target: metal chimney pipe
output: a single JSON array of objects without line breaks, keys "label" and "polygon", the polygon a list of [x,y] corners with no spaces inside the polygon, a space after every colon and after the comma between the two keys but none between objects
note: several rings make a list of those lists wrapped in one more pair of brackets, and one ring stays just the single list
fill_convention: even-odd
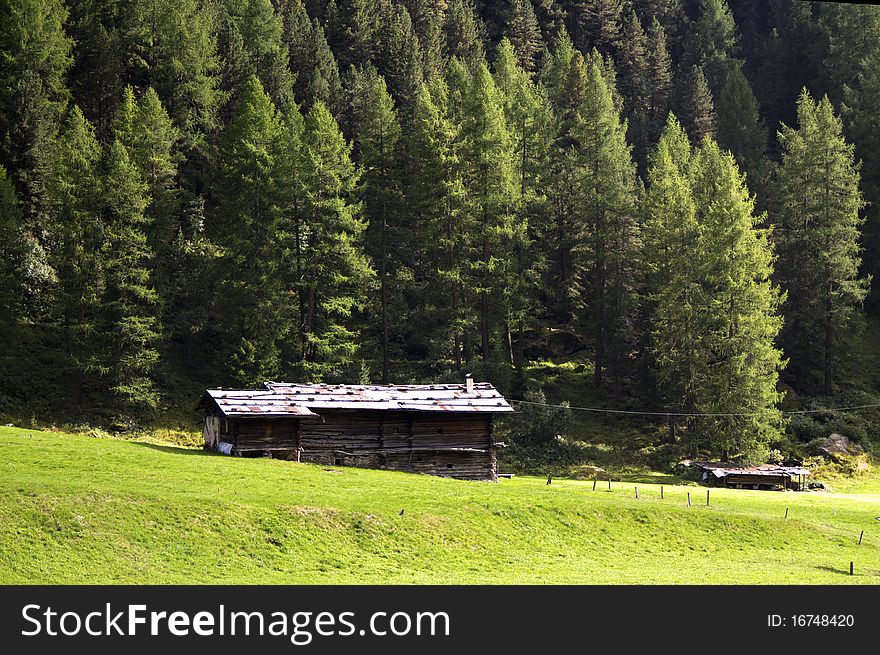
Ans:
[{"label": "metal chimney pipe", "polygon": [[469,394],[473,393],[473,379],[471,374],[467,374],[465,380],[466,388],[466,392]]}]

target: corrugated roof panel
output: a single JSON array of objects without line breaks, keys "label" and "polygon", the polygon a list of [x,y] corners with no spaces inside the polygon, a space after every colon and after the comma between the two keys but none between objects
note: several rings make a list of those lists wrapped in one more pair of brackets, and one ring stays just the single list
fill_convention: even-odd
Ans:
[{"label": "corrugated roof panel", "polygon": [[217,404],[225,415],[302,416],[318,416],[313,410],[340,409],[402,411],[482,412],[489,413],[514,411],[501,394],[489,383],[474,383],[469,391],[466,384],[397,385],[339,385],[266,382],[264,389],[239,390],[223,389],[210,389],[206,392]]}]

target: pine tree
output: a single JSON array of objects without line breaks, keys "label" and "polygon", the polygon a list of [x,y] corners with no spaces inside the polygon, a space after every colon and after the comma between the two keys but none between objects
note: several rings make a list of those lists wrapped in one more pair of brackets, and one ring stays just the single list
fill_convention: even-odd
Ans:
[{"label": "pine tree", "polygon": [[583,53],[588,53],[594,48],[604,55],[613,55],[616,51],[620,34],[620,26],[623,8],[623,0],[575,0],[568,6],[568,30],[576,47]]},{"label": "pine tree", "polygon": [[101,254],[105,261],[107,286],[103,300],[102,334],[112,335],[107,345],[106,360],[101,372],[109,376],[113,393],[119,398],[126,410],[142,415],[156,409],[159,401],[159,394],[153,375],[160,356],[155,346],[159,336],[159,327],[155,314],[156,292],[150,283],[150,253],[145,232],[146,219],[144,212],[147,206],[146,187],[122,143],[116,139],[109,149],[103,178],[102,203],[107,231]]},{"label": "pine tree", "polygon": [[294,79],[289,66],[288,54],[282,43],[283,27],[281,17],[275,13],[271,0],[223,0],[218,39],[218,48],[223,62],[222,81],[222,90],[227,94],[229,101],[227,112],[237,104],[239,95],[245,91],[252,75],[257,75],[275,105],[283,110],[294,100],[293,85]]},{"label": "pine tree", "polygon": [[280,279],[277,273],[279,262],[276,235],[280,201],[278,187],[280,150],[284,142],[281,122],[271,100],[256,77],[252,75],[243,89],[233,118],[221,137],[215,191],[218,202],[218,224],[214,230],[223,249],[222,267],[225,272],[221,289],[221,314],[229,317],[225,323],[227,342],[226,361],[238,383],[250,385],[277,377],[282,365],[279,345],[289,335],[290,321],[286,318],[287,306],[279,300]]},{"label": "pine tree", "polygon": [[767,145],[767,133],[761,120],[756,100],[740,65],[732,62],[724,77],[724,81],[719,96],[717,115],[717,137],[719,145],[733,153],[739,167],[746,172],[753,188],[760,188],[760,175],[763,169],[763,159]]},{"label": "pine tree", "polygon": [[387,83],[389,92],[403,115],[409,115],[420,85],[423,80],[422,55],[418,39],[408,12],[405,7],[389,3],[381,19],[379,30],[379,40],[380,46],[376,55],[376,67]]},{"label": "pine tree", "polygon": [[65,81],[65,75],[71,63],[71,42],[63,30],[68,11],[61,0],[19,0],[5,3],[0,8],[0,125],[0,166],[4,166],[17,189],[29,226],[36,227],[44,219],[45,180],[50,163],[49,153],[69,97]]},{"label": "pine tree", "polygon": [[689,178],[691,163],[691,150],[687,135],[675,117],[670,113],[665,129],[651,158],[648,170],[648,188],[643,207],[643,221],[645,309],[648,329],[646,348],[651,355],[652,365],[661,399],[672,411],[693,413],[697,407],[701,385],[706,378],[708,357],[704,343],[700,338],[698,309],[705,304],[703,290],[699,285],[700,226],[697,220],[696,202]]},{"label": "pine tree", "polygon": [[445,50],[448,57],[455,57],[466,63],[469,67],[474,68],[485,59],[485,52],[483,44],[484,34],[484,27],[473,5],[471,0],[449,0],[444,24],[445,40]]},{"label": "pine tree", "polygon": [[634,11],[630,10],[623,22],[620,45],[617,60],[617,71],[619,75],[619,85],[624,101],[624,109],[628,124],[629,140],[633,145],[637,160],[642,162],[646,160],[649,141],[649,105],[651,94],[648,57],[648,42],[640,21]]},{"label": "pine tree", "polygon": [[504,23],[503,33],[515,50],[520,65],[524,70],[531,72],[539,69],[539,58],[544,49],[544,45],[538,23],[531,0],[509,0]]},{"label": "pine tree", "polygon": [[523,363],[521,333],[537,324],[540,275],[546,264],[543,249],[539,247],[552,226],[547,219],[551,212],[545,188],[549,163],[549,143],[552,137],[552,114],[546,92],[542,86],[533,82],[528,72],[519,66],[513,46],[506,39],[502,39],[495,58],[494,81],[504,99],[504,109],[506,124],[512,140],[511,148],[514,162],[514,182],[518,190],[516,223],[527,226],[527,238],[514,245],[512,284],[507,288],[504,304],[506,311],[507,340],[512,363],[519,368]]},{"label": "pine tree", "polygon": [[215,30],[215,12],[206,0],[153,0],[154,46],[149,81],[180,134],[181,148],[191,156],[198,153],[201,158],[205,158],[206,138],[216,129],[219,109],[224,99],[219,89],[220,85],[219,75],[220,67]]},{"label": "pine tree", "polygon": [[717,94],[720,90],[723,79],[724,67],[727,61],[733,57],[736,46],[736,25],[726,0],[700,0],[700,11],[698,19],[691,25],[684,45],[685,49],[682,64],[685,70],[693,66],[698,66],[705,72],[713,92]]},{"label": "pine tree", "polygon": [[410,326],[411,342],[439,358],[452,358],[460,367],[462,362],[467,310],[462,283],[469,246],[468,234],[461,228],[462,210],[464,202],[458,125],[451,118],[449,108],[449,92],[443,79],[435,79],[430,87],[423,83],[414,106],[411,129],[405,136],[406,165],[404,169],[407,209],[415,229],[412,236],[410,267],[414,270],[415,291],[412,312],[421,318]]},{"label": "pine tree", "polygon": [[855,162],[853,146],[844,139],[841,120],[837,117],[827,96],[816,103],[804,89],[798,102],[798,130],[784,126],[779,134],[783,157],[779,177],[778,211],[781,219],[780,240],[780,274],[790,300],[786,306],[786,329],[783,334],[786,351],[791,354],[794,373],[807,385],[813,362],[821,362],[822,388],[826,395],[833,393],[834,367],[842,353],[839,341],[846,333],[850,321],[865,298],[869,279],[860,275],[861,253],[859,228],[865,222],[860,213],[865,204],[860,190],[859,164]]},{"label": "pine tree", "polygon": [[[594,384],[598,387],[603,385],[603,371],[608,364],[617,374],[628,345],[634,344],[634,335],[631,328],[635,309],[632,303],[639,243],[635,201],[636,172],[631,157],[631,149],[626,140],[626,126],[614,104],[613,92],[604,75],[604,66],[595,51],[587,67],[587,85],[575,129],[578,144],[577,184],[583,203],[579,208],[580,221],[576,225],[574,256],[576,273],[575,280],[576,305],[581,325],[591,325],[595,349]],[[616,350],[615,357],[608,357],[612,347]]]},{"label": "pine tree", "polygon": [[586,93],[587,83],[587,72],[583,57],[574,47],[570,39],[564,33],[556,45],[546,77],[546,84],[554,115],[553,138],[548,179],[548,194],[552,209],[553,227],[547,236],[547,248],[551,254],[547,270],[548,280],[547,287],[552,295],[548,301],[557,324],[571,326],[573,317],[574,268],[572,258],[575,229],[573,222],[578,213],[581,193],[577,185],[576,169],[578,165],[579,145],[575,129],[579,119],[580,108]]},{"label": "pine tree", "polygon": [[355,198],[359,175],[350,157],[351,146],[346,142],[328,109],[320,102],[316,102],[306,115],[302,146],[301,175],[303,190],[303,213],[309,219],[299,247],[302,259],[302,292],[304,296],[304,315],[302,319],[304,342],[301,360],[302,373],[308,378],[323,377],[354,361],[359,349],[358,330],[353,321],[353,314],[364,306],[366,291],[375,274],[362,248],[366,223],[362,217],[362,206]]},{"label": "pine tree", "polygon": [[678,95],[676,104],[681,117],[681,121],[695,145],[699,143],[706,137],[715,138],[717,121],[713,97],[708,84],[701,68],[694,66],[682,83],[682,88]]},{"label": "pine tree", "polygon": [[701,285],[707,305],[699,308],[700,339],[709,357],[706,367],[707,377],[699,389],[698,410],[703,413],[727,415],[701,418],[693,436],[711,451],[723,457],[734,454],[749,462],[765,462],[769,442],[778,439],[783,422],[777,404],[782,396],[776,389],[778,374],[783,366],[782,354],[775,343],[783,322],[778,312],[781,298],[779,290],[771,281],[774,259],[768,230],[757,227],[766,217],[754,215],[754,201],[734,160],[709,139],[695,154],[689,170],[701,233],[700,246],[695,254],[702,262]]},{"label": "pine tree", "polygon": [[647,77],[648,98],[647,103],[648,133],[648,141],[653,144],[658,140],[666,120],[670,105],[670,98],[672,87],[672,69],[671,60],[667,47],[667,38],[663,27],[655,16],[652,20],[647,36],[646,55],[648,68]]},{"label": "pine tree", "polygon": [[287,0],[281,11],[283,22],[283,40],[288,52],[289,65],[296,75],[295,84],[295,100],[301,106],[307,108],[316,100],[320,100],[338,115],[342,104],[342,86],[337,62],[327,42],[323,28],[317,19],[310,19],[302,0]]},{"label": "pine tree", "polygon": [[364,90],[357,98],[354,121],[359,163],[361,167],[364,201],[364,213],[368,223],[366,233],[366,249],[375,264],[379,283],[379,305],[382,363],[382,382],[387,385],[390,380],[391,334],[397,323],[397,317],[403,313],[400,308],[401,281],[398,277],[403,255],[404,237],[401,223],[403,196],[400,184],[397,147],[401,131],[393,101],[382,78],[372,68],[360,74],[359,86]]},{"label": "pine tree", "polygon": [[180,133],[165,110],[157,94],[152,88],[148,88],[139,101],[135,102],[132,88],[128,87],[117,118],[116,137],[124,145],[142,180],[146,183],[148,204],[145,210],[145,228],[149,249],[154,259],[155,284],[163,302],[164,291],[169,285],[174,272],[170,265],[170,253],[182,224],[181,207],[181,195],[177,177],[180,158],[176,149],[180,138]]},{"label": "pine tree", "polygon": [[516,193],[510,136],[508,132],[503,109],[503,99],[486,67],[483,63],[472,77],[464,99],[462,127],[462,147],[465,164],[464,186],[467,194],[466,223],[473,228],[475,253],[469,283],[478,303],[480,348],[483,361],[489,360],[492,349],[492,336],[499,319],[501,294],[512,274],[511,249],[513,243],[520,242],[525,238],[525,225],[516,223],[514,205]]},{"label": "pine tree", "polygon": [[329,4],[326,22],[328,39],[334,52],[338,58],[340,68],[345,71],[351,66],[373,63],[377,50],[381,11],[377,11],[376,3],[369,0],[338,0]]},{"label": "pine tree", "polygon": [[105,226],[101,218],[102,196],[100,166],[101,149],[92,126],[75,105],[71,110],[52,150],[48,187],[50,223],[53,237],[50,247],[51,263],[58,275],[56,313],[63,329],[65,350],[74,368],[82,373],[94,373],[103,366],[99,345],[99,317],[105,286],[105,262],[101,252],[105,238]]}]

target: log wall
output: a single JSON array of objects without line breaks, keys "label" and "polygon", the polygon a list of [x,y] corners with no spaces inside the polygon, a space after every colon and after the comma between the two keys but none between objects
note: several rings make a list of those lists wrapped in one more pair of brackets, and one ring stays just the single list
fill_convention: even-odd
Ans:
[{"label": "log wall", "polygon": [[496,472],[495,444],[491,414],[426,412],[396,412],[345,410],[323,410],[318,419],[276,418],[240,418],[230,419],[220,416],[219,439],[232,443],[235,454],[255,454],[261,452],[272,452],[276,457],[329,465],[338,465],[397,470],[470,480],[494,480]]}]

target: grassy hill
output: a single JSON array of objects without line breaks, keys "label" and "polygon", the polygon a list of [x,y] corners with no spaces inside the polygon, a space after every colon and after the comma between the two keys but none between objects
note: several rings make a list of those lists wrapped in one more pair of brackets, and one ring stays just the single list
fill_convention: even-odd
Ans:
[{"label": "grassy hill", "polygon": [[[516,478],[494,484],[455,481],[400,473],[324,467],[262,459],[240,459],[174,447],[14,428],[0,428],[0,583],[820,583],[880,583],[880,495],[754,492],[713,489],[709,508],[705,506],[705,488],[667,485],[663,501],[656,485],[639,484],[640,498],[636,501],[632,482],[601,483],[594,493],[591,482]],[[686,491],[692,491],[694,506],[686,507]],[[854,560],[856,577],[843,573]],[[866,530],[863,545],[856,544],[860,530]]]}]

